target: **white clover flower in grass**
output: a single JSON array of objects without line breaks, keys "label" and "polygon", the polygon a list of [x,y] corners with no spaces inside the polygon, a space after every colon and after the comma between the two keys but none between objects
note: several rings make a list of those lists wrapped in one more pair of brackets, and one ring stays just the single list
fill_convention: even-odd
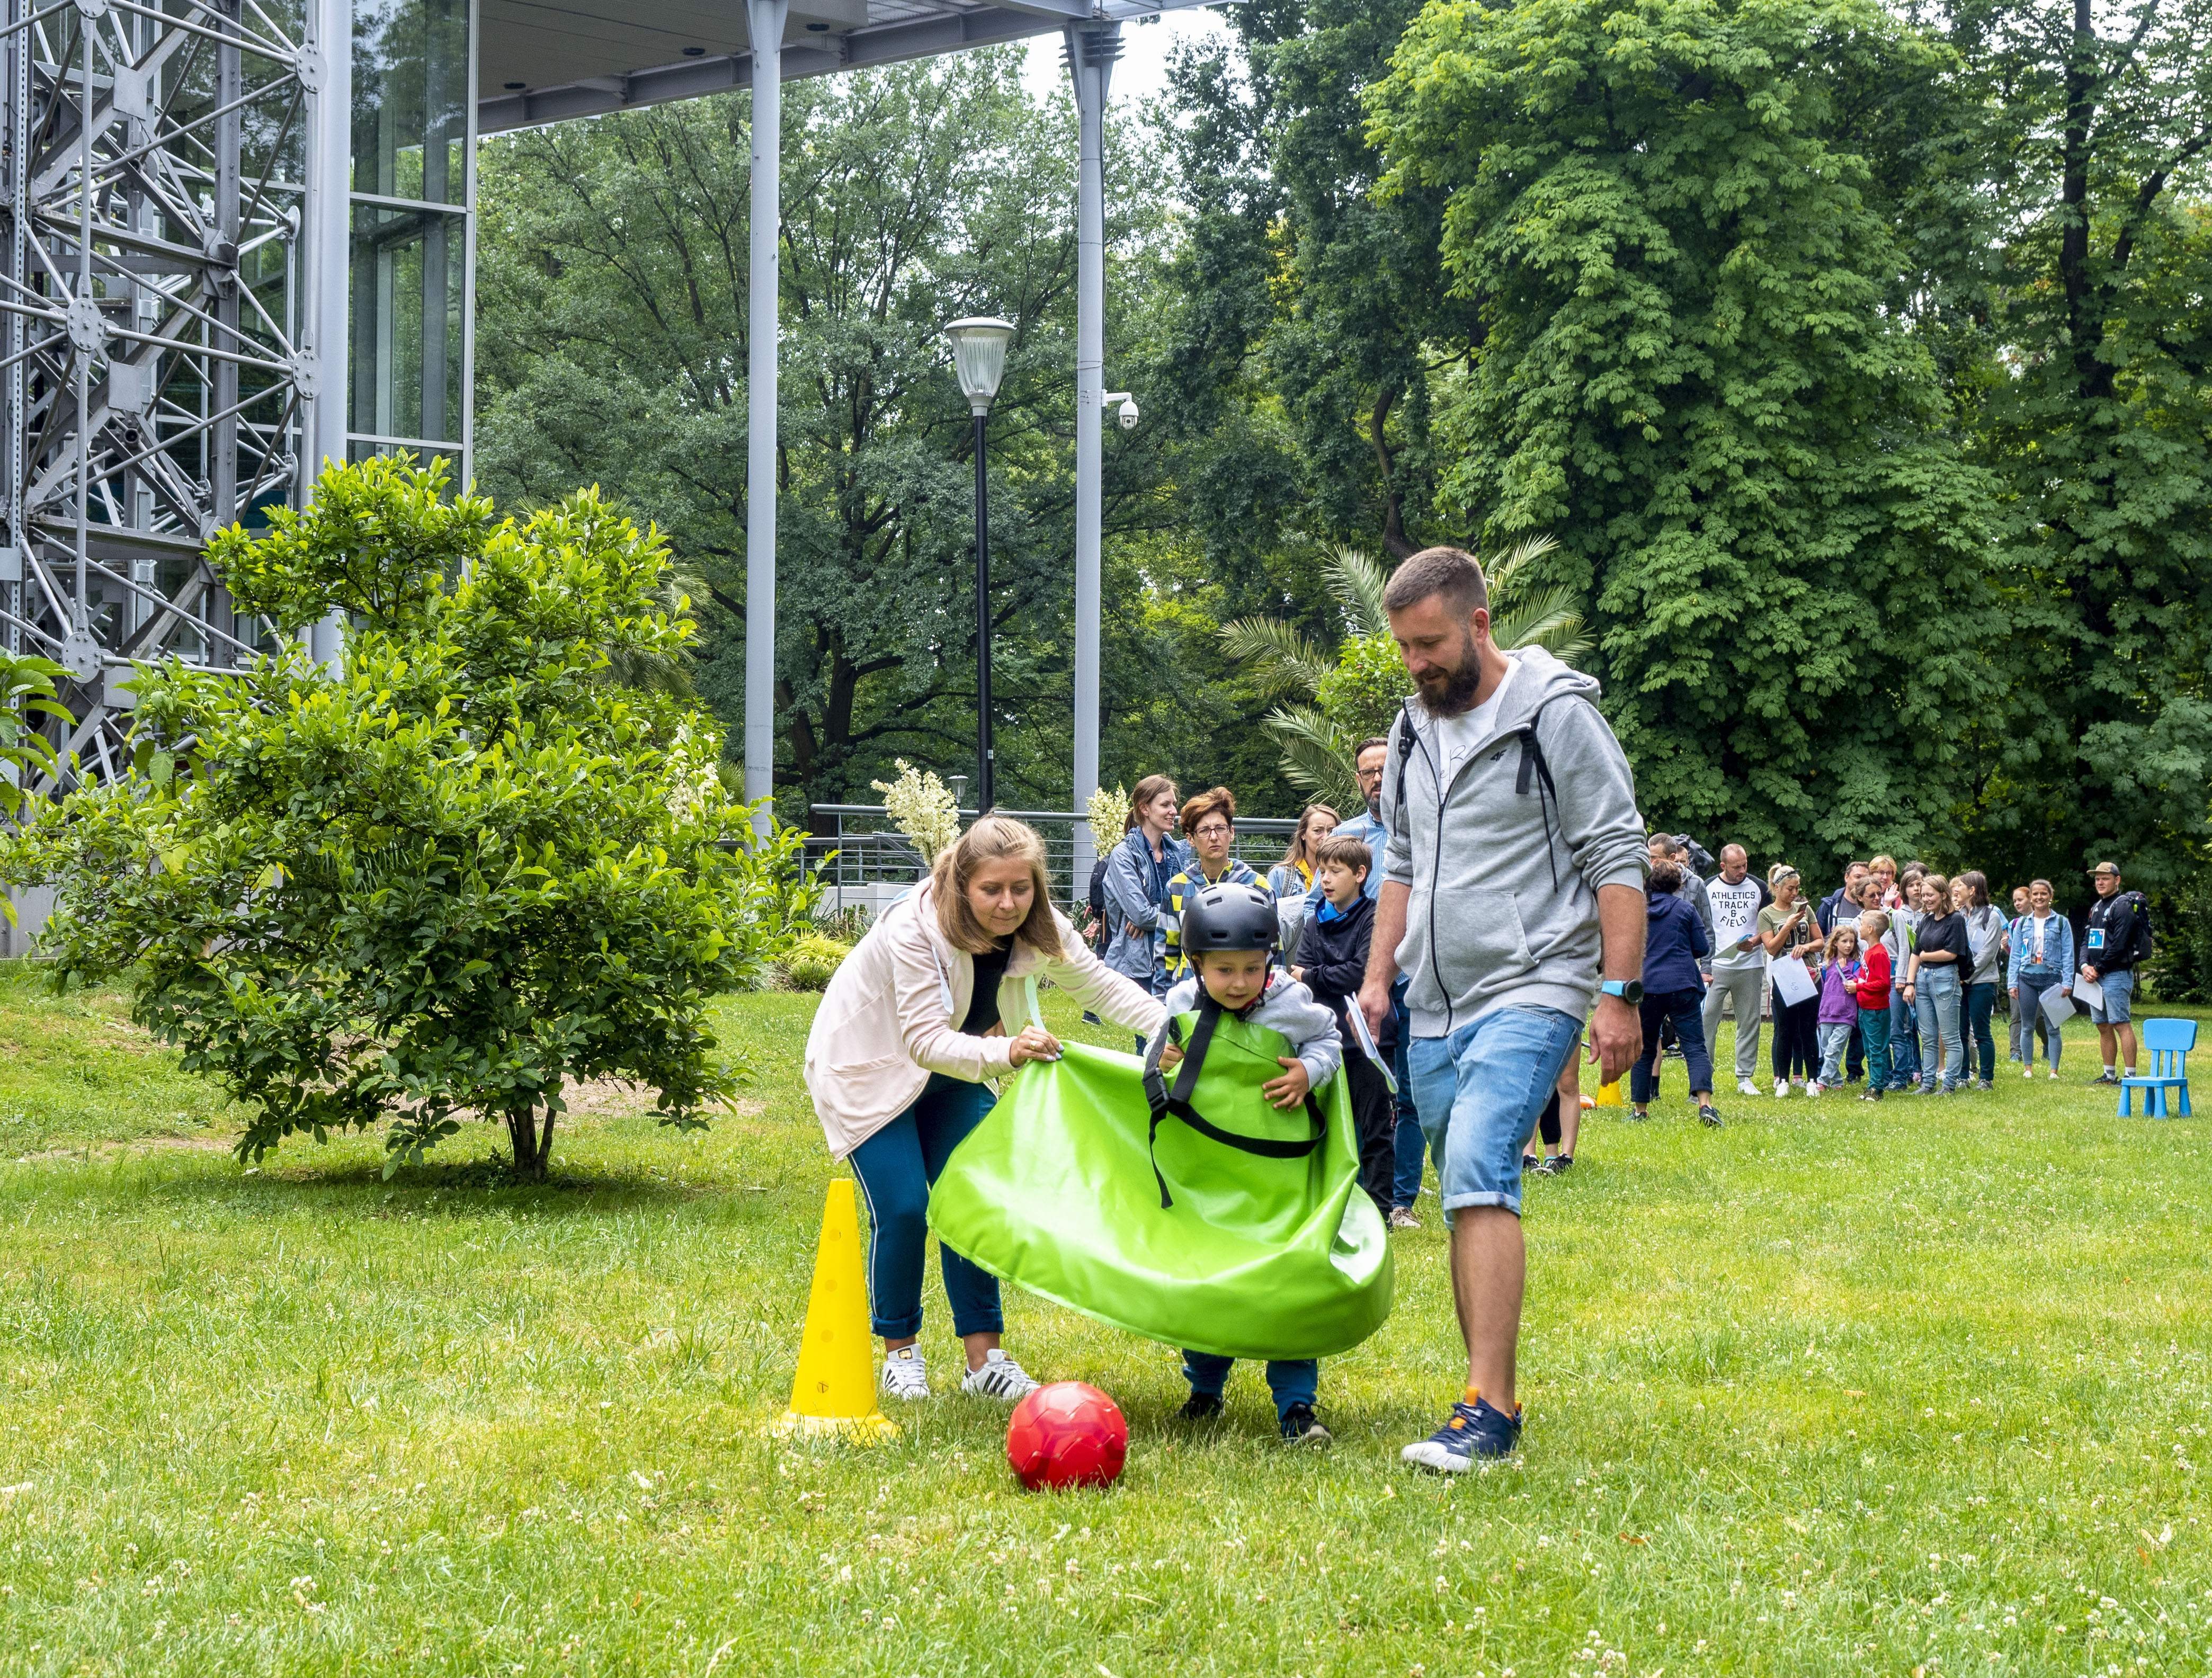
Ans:
[{"label": "white clover flower in grass", "polygon": [[933,863],[939,854],[956,841],[959,831],[958,810],[952,794],[933,772],[916,770],[902,758],[894,760],[900,775],[895,782],[871,781],[872,787],[884,793],[886,809],[897,829],[915,845],[927,863]]}]

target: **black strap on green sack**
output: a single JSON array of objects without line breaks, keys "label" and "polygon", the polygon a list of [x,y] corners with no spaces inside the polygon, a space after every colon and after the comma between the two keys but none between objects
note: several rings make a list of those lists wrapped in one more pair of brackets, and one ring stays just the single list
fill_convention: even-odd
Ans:
[{"label": "black strap on green sack", "polygon": [[1187,1048],[1173,1088],[1167,1086],[1160,1073],[1161,1053],[1170,1036],[1180,1038],[1179,1021],[1172,1018],[1148,1051],[1145,1067],[1144,1083],[1151,1111],[1147,1152],[1160,1189],[1162,1209],[1170,1209],[1174,1203],[1157,1160],[1157,1137],[1163,1117],[1171,1115],[1206,1139],[1260,1158],[1289,1159],[1310,1156],[1327,1135],[1327,1122],[1310,1089],[1304,1101],[1314,1133],[1305,1140],[1291,1141],[1255,1138],[1221,1129],[1200,1116],[1188,1102],[1223,1010],[1201,986],[1198,1004],[1199,1023]]}]

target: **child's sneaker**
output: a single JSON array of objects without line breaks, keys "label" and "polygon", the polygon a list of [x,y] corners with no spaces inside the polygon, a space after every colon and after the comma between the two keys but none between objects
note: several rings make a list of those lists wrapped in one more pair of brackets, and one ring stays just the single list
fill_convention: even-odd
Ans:
[{"label": "child's sneaker", "polygon": [[1774,1081],[1773,1096],[1777,1098],[1786,1098],[1790,1092],[1790,1082],[1785,1079],[1778,1079]]},{"label": "child's sneaker", "polygon": [[964,1395],[982,1397],[1002,1402],[1015,1402],[1038,1389],[1040,1383],[1027,1374],[1019,1364],[995,1347],[986,1353],[986,1360],[981,1367],[969,1371],[962,1382],[961,1391]]},{"label": "child's sneaker", "polygon": [[925,1362],[918,1346],[909,1346],[886,1354],[881,1377],[881,1388],[886,1396],[903,1401],[927,1401],[932,1396],[927,1380]]},{"label": "child's sneaker", "polygon": [[1817,1079],[1808,1083],[1806,1087],[1808,1097],[1816,1098],[1822,1095],[1826,1087]]},{"label": "child's sneaker", "polygon": [[1193,1421],[1209,1420],[1221,1414],[1224,1407],[1220,1395],[1194,1391],[1177,1414],[1180,1420]]},{"label": "child's sneaker", "polygon": [[1325,1448],[1332,1443],[1332,1435],[1316,1416],[1311,1405],[1303,1402],[1295,1402],[1287,1407],[1279,1420],[1279,1432],[1287,1445]]},{"label": "child's sneaker", "polygon": [[1450,1420],[1428,1439],[1404,1447],[1401,1458],[1407,1463],[1436,1473],[1467,1472],[1477,1459],[1501,1458],[1516,1450],[1522,1425],[1519,1405],[1510,1416],[1473,1393],[1468,1400],[1455,1404]]}]

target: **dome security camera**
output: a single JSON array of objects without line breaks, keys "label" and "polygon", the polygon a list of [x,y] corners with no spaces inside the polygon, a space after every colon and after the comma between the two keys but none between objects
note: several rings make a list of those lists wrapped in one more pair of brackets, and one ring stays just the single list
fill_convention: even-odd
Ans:
[{"label": "dome security camera", "polygon": [[1133,429],[1139,423],[1139,411],[1132,394],[1126,392],[1109,392],[1103,394],[1102,407],[1117,404],[1120,426],[1125,430]]}]

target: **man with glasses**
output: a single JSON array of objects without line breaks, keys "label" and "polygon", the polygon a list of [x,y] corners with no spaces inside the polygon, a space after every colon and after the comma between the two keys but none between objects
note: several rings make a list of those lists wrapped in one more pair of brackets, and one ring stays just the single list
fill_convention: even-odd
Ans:
[{"label": "man with glasses", "polygon": [[1226,883],[1266,887],[1251,866],[1232,855],[1236,803],[1233,793],[1224,787],[1217,787],[1192,797],[1180,812],[1180,825],[1194,854],[1190,866],[1174,875],[1169,882],[1165,957],[1167,972],[1176,980],[1187,976],[1188,963],[1180,948],[1181,920],[1186,893],[1194,886]]}]

